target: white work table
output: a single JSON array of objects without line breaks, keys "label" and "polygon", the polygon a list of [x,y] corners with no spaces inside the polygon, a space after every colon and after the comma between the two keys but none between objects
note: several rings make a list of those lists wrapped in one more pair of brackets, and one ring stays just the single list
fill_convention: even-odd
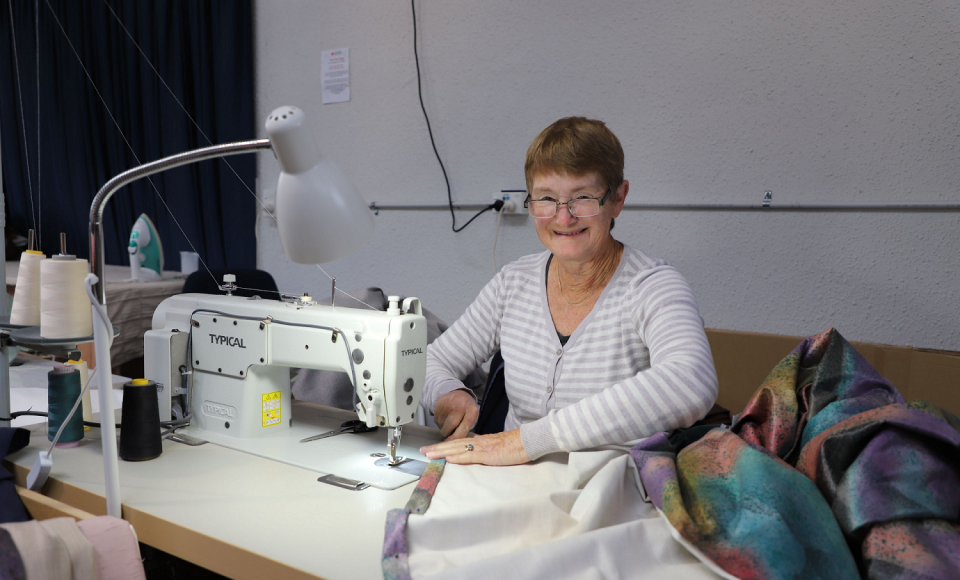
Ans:
[{"label": "white work table", "polygon": [[[164,439],[162,455],[152,461],[120,463],[123,515],[135,528],[140,541],[231,578],[261,578],[265,577],[346,579],[383,578],[380,565],[386,513],[405,505],[415,487],[412,483],[389,492],[372,487],[357,492],[318,482],[319,473],[210,444],[193,447]],[[42,489],[43,494],[96,515],[106,513],[99,429],[91,429],[79,448],[55,450],[50,478]],[[307,403],[294,403],[294,420],[333,426],[356,417],[355,413]],[[30,446],[6,458],[16,472],[17,484],[22,486],[37,454],[46,441],[44,424],[27,427],[32,430]],[[439,440],[438,430],[408,424],[404,429],[402,447],[416,447]],[[386,450],[386,435],[383,429],[373,433],[336,436],[370,438],[372,449]]]}]

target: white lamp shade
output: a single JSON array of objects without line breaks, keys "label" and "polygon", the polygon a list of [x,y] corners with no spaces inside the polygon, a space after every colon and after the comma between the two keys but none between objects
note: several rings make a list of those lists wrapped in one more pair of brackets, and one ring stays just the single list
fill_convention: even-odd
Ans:
[{"label": "white lamp shade", "polygon": [[292,262],[308,264],[323,263],[344,257],[360,247],[368,240],[374,229],[374,219],[371,211],[343,174],[329,161],[322,159],[310,170],[299,174],[281,173],[278,183],[276,201],[276,215],[283,251]]},{"label": "white lamp shade", "polygon": [[290,260],[297,263],[311,264],[328,262],[344,257],[364,244],[370,237],[374,229],[374,217],[366,203],[339,169],[329,161],[321,158],[300,110],[295,107],[280,107],[271,113],[266,123],[267,132],[282,169],[277,188],[275,210],[283,251]]}]

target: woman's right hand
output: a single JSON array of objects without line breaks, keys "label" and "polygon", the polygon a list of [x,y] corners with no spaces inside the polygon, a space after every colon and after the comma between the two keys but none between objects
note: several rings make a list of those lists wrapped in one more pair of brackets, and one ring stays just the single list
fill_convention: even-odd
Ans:
[{"label": "woman's right hand", "polygon": [[442,436],[447,440],[465,438],[479,417],[479,409],[473,396],[464,391],[459,389],[445,394],[438,398],[434,412],[434,419],[440,429]]}]

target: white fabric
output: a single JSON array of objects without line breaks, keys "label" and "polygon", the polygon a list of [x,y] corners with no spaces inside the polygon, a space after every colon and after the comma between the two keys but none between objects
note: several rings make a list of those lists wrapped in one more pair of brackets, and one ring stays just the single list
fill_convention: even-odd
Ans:
[{"label": "white fabric", "polygon": [[409,569],[413,578],[461,579],[482,578],[664,579],[681,580],[718,577],[671,537],[671,529],[652,504],[644,502],[637,469],[630,455],[613,450],[551,454],[534,463],[512,467],[462,466],[447,464],[426,515],[411,515],[408,519],[407,536]]}]

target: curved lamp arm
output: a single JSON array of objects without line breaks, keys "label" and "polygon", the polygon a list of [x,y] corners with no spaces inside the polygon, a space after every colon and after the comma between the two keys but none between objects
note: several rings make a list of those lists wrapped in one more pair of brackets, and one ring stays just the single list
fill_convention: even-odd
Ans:
[{"label": "curved lamp arm", "polygon": [[281,172],[277,183],[275,217],[283,253],[294,263],[314,264],[332,261],[346,256],[368,240],[374,229],[373,214],[347,178],[330,162],[320,155],[302,110],[292,106],[283,106],[272,111],[266,120],[265,129],[269,138],[213,146],[182,153],[139,166],[118,175],[104,185],[93,200],[90,212],[90,271],[99,278],[93,292],[101,304],[105,304],[102,218],[105,204],[118,189],[140,178],[172,168],[203,160],[256,151],[260,149],[272,149],[281,167]]},{"label": "curved lamp arm", "polygon": [[[105,205],[115,192],[124,186],[143,177],[169,169],[199,161],[271,148],[270,139],[260,139],[213,146],[174,155],[127,170],[113,178],[102,187],[93,200],[90,212],[90,268],[97,281],[90,286],[94,297],[105,307],[105,288],[102,217]],[[117,449],[117,441],[113,413],[101,412],[101,441],[103,454],[105,495],[108,515],[122,517]],[[99,316],[93,316],[96,358],[105,372],[99,373],[98,397],[101,409],[113,409],[110,352],[110,330]]]},{"label": "curved lamp arm", "polygon": [[103,186],[92,201],[90,212],[90,271],[98,277],[98,281],[93,287],[94,292],[101,304],[105,305],[104,275],[103,233],[102,220],[105,206],[114,193],[124,186],[141,178],[173,168],[205,160],[252,152],[258,150],[271,148],[271,139],[261,139],[217,145],[177,154],[130,169],[114,177]]}]

